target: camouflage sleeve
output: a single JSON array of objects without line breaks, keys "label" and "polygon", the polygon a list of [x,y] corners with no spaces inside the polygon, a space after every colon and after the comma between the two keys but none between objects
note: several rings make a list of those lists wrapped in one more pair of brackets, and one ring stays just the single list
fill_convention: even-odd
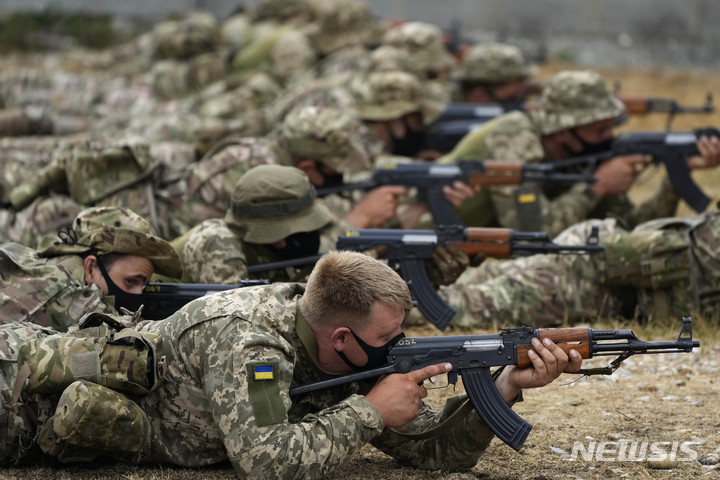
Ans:
[{"label": "camouflage sleeve", "polygon": [[236,336],[232,349],[210,355],[205,367],[204,386],[214,420],[221,432],[228,457],[236,472],[243,478],[322,478],[382,431],[383,423],[379,414],[363,396],[354,395],[331,407],[306,416],[296,423],[288,422],[288,411],[291,406],[289,391],[293,370],[292,352],[279,339],[254,332],[246,332]]},{"label": "camouflage sleeve", "polygon": [[79,320],[86,314],[90,312],[106,313],[112,315],[117,315],[117,311],[103,300],[103,293],[101,289],[93,283],[83,287],[72,286],[65,289],[44,306],[42,314],[50,317],[50,324],[46,325],[42,320],[32,317],[28,319],[42,325],[49,326],[57,330],[64,332],[69,328],[77,325]]},{"label": "camouflage sleeve", "polygon": [[665,178],[655,195],[634,208],[625,219],[628,226],[635,226],[647,221],[659,218],[675,216],[680,199],[678,195],[667,178]]},{"label": "camouflage sleeve", "polygon": [[33,176],[24,182],[12,189],[10,193],[10,200],[12,205],[16,210],[20,210],[30,204],[37,197],[50,191],[63,192],[67,191],[67,186],[66,165],[65,156],[62,155],[55,158],[36,175]]},{"label": "camouflage sleeve", "polygon": [[442,410],[437,412],[427,405],[423,407],[418,418],[401,429],[394,430],[386,429],[383,434],[372,442],[375,447],[392,456],[402,464],[418,468],[435,470],[446,469],[471,468],[476,464],[480,455],[495,436],[474,411],[468,414],[465,418],[449,431],[428,439],[416,440],[405,437],[402,433],[422,432],[434,427],[444,420],[457,409],[465,399],[465,394],[449,398]]},{"label": "camouflage sleeve", "polygon": [[222,220],[208,220],[200,225],[188,238],[182,252],[182,260],[184,273],[188,275],[191,283],[213,283],[232,284],[237,283],[239,279],[248,277],[246,256],[241,240],[227,228]]}]

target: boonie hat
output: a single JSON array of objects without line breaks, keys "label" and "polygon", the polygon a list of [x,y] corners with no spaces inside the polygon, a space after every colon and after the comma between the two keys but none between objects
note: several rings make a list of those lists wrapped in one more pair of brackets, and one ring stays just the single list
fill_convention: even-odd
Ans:
[{"label": "boonie hat", "polygon": [[316,201],[316,191],[303,171],[294,167],[275,165],[258,165],[241,176],[231,197],[228,212],[225,217],[226,223],[239,228],[241,240],[251,243],[267,244],[276,242],[298,232],[308,232],[320,229],[332,220],[332,215],[324,204]]},{"label": "boonie hat", "polygon": [[111,253],[137,255],[148,259],[153,265],[156,273],[178,279],[182,274],[182,268],[179,256],[168,242],[158,236],[148,221],[130,209],[118,207],[93,207],[81,211],[73,222],[72,227],[60,235],[61,241],[45,241],[38,249],[38,253],[43,256],[53,256],[69,254],[78,254],[95,251],[99,254],[107,254]]}]

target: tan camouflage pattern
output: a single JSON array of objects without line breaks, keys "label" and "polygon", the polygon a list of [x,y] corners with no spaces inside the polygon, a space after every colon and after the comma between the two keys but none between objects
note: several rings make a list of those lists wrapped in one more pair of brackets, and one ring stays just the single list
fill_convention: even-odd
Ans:
[{"label": "tan camouflage pattern", "polygon": [[[297,302],[304,288],[293,284],[278,284],[262,287],[245,288],[223,292],[194,301],[165,321],[142,323],[139,329],[161,334],[166,350],[168,368],[163,385],[138,403],[146,414],[151,425],[150,444],[140,462],[163,462],[190,467],[208,465],[229,459],[238,475],[245,477],[318,478],[325,476],[368,442],[405,464],[427,469],[469,468],[475,464],[481,451],[487,447],[493,436],[473,412],[449,433],[427,440],[411,441],[385,429],[377,412],[362,395],[369,387],[353,384],[292,399],[287,395],[291,384],[305,384],[325,377],[315,366],[313,351],[317,345],[304,345],[295,331],[299,316]],[[255,410],[249,390],[252,382],[252,364],[274,365],[281,412],[270,424],[266,414]],[[430,428],[456,408],[463,396],[450,399],[442,412],[436,412],[426,405],[418,418],[402,430],[415,433]]]},{"label": "tan camouflage pattern", "polygon": [[547,80],[544,84],[540,100],[541,108],[531,113],[538,118],[537,122],[541,133],[547,135],[558,131],[591,123],[599,120],[617,118],[625,112],[625,106],[615,95],[610,92],[601,76],[594,71],[565,71],[557,74]]},{"label": "tan camouflage pattern", "polygon": [[268,117],[270,122],[277,124],[282,122],[287,114],[293,109],[300,106],[332,107],[347,112],[355,112],[357,107],[357,93],[340,80],[344,77],[336,76],[316,79],[296,86],[285,91],[268,107]]},{"label": "tan camouflage pattern", "polygon": [[714,212],[692,218],[667,218],[649,222],[627,233],[614,219],[586,221],[570,227],[553,240],[559,244],[584,244],[593,226],[599,227],[600,239],[606,250],[595,255],[536,255],[509,261],[487,261],[477,268],[469,268],[454,285],[441,288],[441,296],[457,310],[453,325],[489,328],[521,325],[554,326],[611,319],[638,318],[652,320],[699,314],[707,318],[716,318],[720,312],[717,304],[719,281],[717,251],[720,216]]},{"label": "tan camouflage pattern", "polygon": [[309,38],[305,33],[299,30],[290,30],[279,38],[270,53],[270,59],[269,73],[281,84],[287,87],[305,81],[313,79],[315,75],[314,69],[318,58]]},{"label": "tan camouflage pattern", "polygon": [[0,224],[2,228],[0,235],[0,244],[11,241],[32,248],[36,248],[40,245],[42,238],[48,235],[55,236],[60,229],[70,227],[73,221],[84,208],[68,196],[51,193],[50,195],[37,198],[28,206],[21,211],[7,210],[0,211]]},{"label": "tan camouflage pattern", "polygon": [[[273,282],[305,281],[314,265],[269,270],[252,274],[247,273],[247,266],[271,262],[280,260],[275,253],[260,244],[247,242],[241,239],[242,231],[222,219],[212,219],[204,222],[191,231],[183,247],[181,256],[183,264],[184,280],[191,283],[209,283],[236,284],[241,279],[249,278],[258,279],[268,279]],[[350,226],[346,222],[332,220],[320,229],[320,242],[319,253],[324,253],[333,249],[341,232]]]},{"label": "tan camouflage pattern", "polygon": [[527,62],[521,49],[514,45],[492,42],[475,44],[463,57],[453,76],[457,80],[465,82],[501,83],[516,79],[527,79],[533,77],[536,73],[537,68]]},{"label": "tan camouflage pattern", "polygon": [[[677,207],[679,198],[668,182],[664,182],[654,196],[637,206],[631,203],[627,196],[608,196],[600,198],[592,192],[587,184],[575,184],[562,193],[553,192],[552,197],[537,186],[526,185],[535,192],[542,216],[542,230],[553,236],[574,224],[589,218],[604,218],[612,216],[623,220],[623,224],[631,228],[653,218],[673,216]],[[514,161],[524,163],[540,163],[545,160],[541,131],[536,120],[521,112],[510,112],[496,118],[465,136],[453,151],[438,160],[442,163],[469,159]],[[495,186],[483,188],[480,194],[461,207],[462,217],[468,226],[499,226],[515,229],[519,228],[516,205],[518,186]]]},{"label": "tan camouflage pattern", "polygon": [[94,284],[85,285],[82,258],[76,255],[65,255],[48,258],[40,257],[35,250],[13,243],[0,244],[0,306],[2,313],[0,324],[12,324],[22,322],[29,322],[63,332],[76,325],[86,312],[96,311],[110,314],[117,313],[107,299],[104,299],[102,290]]},{"label": "tan camouflage pattern", "polygon": [[302,106],[289,111],[283,122],[281,132],[281,142],[286,148],[290,154],[299,159],[311,159],[319,161],[331,167],[338,173],[356,173],[370,170],[371,166],[369,154],[360,142],[361,137],[368,135],[366,126],[352,115],[348,113],[337,109],[314,106]]},{"label": "tan camouflage pattern", "polygon": [[83,380],[79,380],[71,384],[62,392],[51,424],[53,435],[48,437],[41,435],[38,441],[43,451],[54,456],[64,462],[91,461],[101,455],[110,455],[116,460],[132,461],[134,454],[142,450],[147,444],[149,432],[149,425],[145,415],[138,405],[127,397],[105,387]]},{"label": "tan camouflage pattern", "polygon": [[382,42],[384,45],[388,45],[405,50],[422,71],[424,77],[427,72],[433,72],[438,74],[445,75],[456,65],[454,58],[447,51],[443,43],[443,34],[438,26],[425,22],[416,21],[407,22],[387,30]]},{"label": "tan camouflage pattern", "polygon": [[192,168],[186,180],[186,190],[183,201],[174,214],[186,225],[192,227],[206,220],[214,218],[223,218],[227,211],[230,195],[241,177],[250,169],[258,165],[277,163],[267,141],[262,139],[244,138],[241,139],[228,139],[217,144]]},{"label": "tan camouflage pattern", "polygon": [[19,347],[18,362],[29,366],[30,372],[23,389],[31,393],[51,394],[60,392],[77,380],[85,380],[122,392],[134,395],[145,395],[158,385],[159,378],[158,365],[162,356],[162,342],[155,334],[141,334],[130,328],[114,332],[102,326],[95,328],[86,328],[71,334],[55,335],[44,338],[29,340]]},{"label": "tan camouflage pattern", "polygon": [[310,37],[313,47],[321,55],[326,55],[346,47],[367,45],[372,37],[374,19],[369,6],[363,0],[304,0],[309,8],[314,21],[306,30]]},{"label": "tan camouflage pattern", "polygon": [[360,92],[359,103],[357,110],[361,119],[370,121],[391,120],[413,112],[422,112],[424,99],[422,85],[418,78],[408,73],[397,71],[395,72],[377,72],[369,74],[364,82],[364,89]]},{"label": "tan camouflage pattern", "polygon": [[18,322],[0,325],[0,466],[21,465],[30,460],[34,452],[33,440],[36,435],[36,425],[43,422],[52,412],[53,406],[49,400],[39,399],[34,395],[32,399],[36,408],[31,409],[28,405],[23,403],[31,398],[21,394],[20,402],[16,403],[13,398],[12,391],[18,375],[18,364],[17,359],[19,346],[26,340],[52,335],[56,331],[28,322]]},{"label": "tan camouflage pattern", "polygon": [[58,235],[60,239],[51,243],[47,242],[38,249],[40,255],[48,257],[73,253],[77,254],[93,251],[99,254],[113,253],[138,255],[147,258],[154,266],[156,273],[178,278],[181,274],[181,266],[178,256],[168,242],[158,237],[149,222],[129,209],[116,207],[94,207],[83,210],[73,222],[73,229]]}]

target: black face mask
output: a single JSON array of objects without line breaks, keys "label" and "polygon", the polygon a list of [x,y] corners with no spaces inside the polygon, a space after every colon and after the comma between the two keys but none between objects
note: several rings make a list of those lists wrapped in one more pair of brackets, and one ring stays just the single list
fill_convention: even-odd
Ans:
[{"label": "black face mask", "polygon": [[315,255],[318,253],[320,242],[320,232],[316,230],[309,232],[298,232],[285,238],[286,245],[285,248],[278,248],[267,244],[266,247],[282,259],[286,260]]},{"label": "black face mask", "polygon": [[523,96],[517,98],[507,99],[501,102],[499,102],[505,112],[516,111],[522,111],[525,106],[526,98]]},{"label": "black face mask", "polygon": [[102,275],[106,282],[108,290],[108,295],[114,297],[114,308],[120,313],[120,308],[124,308],[131,312],[135,312],[140,309],[144,302],[144,295],[130,293],[123,290],[112,281],[102,261],[98,258],[97,263]]},{"label": "black face mask", "polygon": [[323,185],[319,188],[326,188],[340,186],[344,184],[344,177],[342,173],[337,173],[331,174],[324,172],[323,165],[319,162],[315,162],[316,169],[323,179]]},{"label": "black face mask", "polygon": [[404,138],[397,138],[391,133],[393,146],[392,147],[392,154],[401,156],[414,157],[423,149],[426,141],[426,134],[424,129],[418,130],[413,130],[406,127],[406,132]]},{"label": "black face mask", "polygon": [[362,371],[380,367],[387,364],[387,358],[388,350],[398,342],[398,341],[405,336],[402,332],[388,341],[387,343],[381,346],[377,347],[372,346],[366,343],[351,330],[350,330],[357,342],[368,357],[367,363],[363,366],[359,366],[355,364],[341,351],[335,351],[344,361],[349,367],[355,371]]},{"label": "black face mask", "polygon": [[609,152],[612,148],[613,138],[609,139],[609,140],[597,143],[592,143],[588,142],[577,133],[575,129],[570,129],[571,134],[582,144],[582,149],[578,152],[574,152],[565,145],[565,149],[573,156],[581,156]]}]

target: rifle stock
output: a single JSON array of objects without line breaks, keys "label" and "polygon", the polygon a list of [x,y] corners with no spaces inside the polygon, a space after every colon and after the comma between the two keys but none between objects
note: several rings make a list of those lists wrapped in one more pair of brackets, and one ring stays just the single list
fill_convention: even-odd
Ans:
[{"label": "rifle stock", "polygon": [[495,435],[512,448],[519,451],[533,426],[516,414],[505,402],[496,388],[490,371],[491,367],[514,365],[525,367],[530,365],[527,353],[531,348],[531,339],[550,338],[567,353],[573,348],[585,359],[603,355],[619,355],[607,368],[578,372],[586,374],[612,374],[627,357],[636,354],[676,353],[689,353],[700,346],[700,342],[692,339],[692,321],[690,317],[683,317],[681,329],[676,341],[649,342],[638,339],[631,330],[595,330],[588,328],[557,328],[535,329],[528,327],[504,329],[498,334],[459,336],[421,337],[402,337],[394,346],[387,348],[387,366],[290,388],[290,396],[297,396],[323,389],[393,373],[408,373],[434,364],[451,363],[452,369],[448,374],[448,385],[457,383],[458,375],[462,376],[465,389],[475,410]]}]

